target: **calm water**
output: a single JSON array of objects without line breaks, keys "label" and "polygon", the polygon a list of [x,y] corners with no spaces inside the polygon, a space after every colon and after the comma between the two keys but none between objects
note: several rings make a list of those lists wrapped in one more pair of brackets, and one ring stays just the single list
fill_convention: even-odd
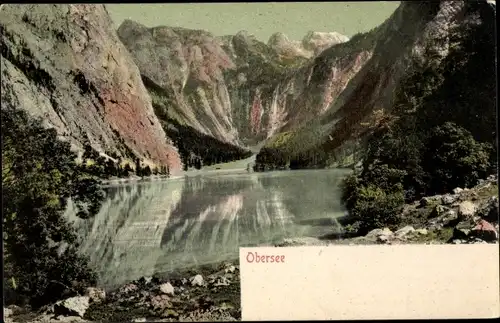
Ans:
[{"label": "calm water", "polygon": [[66,214],[75,224],[83,238],[83,251],[90,255],[92,264],[100,274],[101,285],[111,287],[140,277],[200,264],[204,264],[238,258],[238,247],[271,244],[290,237],[316,237],[333,232],[339,228],[335,218],[343,215],[344,210],[340,203],[339,186],[341,180],[348,172],[343,170],[307,170],[264,173],[222,175],[218,174],[189,177],[158,182],[138,183],[106,188],[107,197],[98,215],[90,220],[75,219],[71,206]]}]

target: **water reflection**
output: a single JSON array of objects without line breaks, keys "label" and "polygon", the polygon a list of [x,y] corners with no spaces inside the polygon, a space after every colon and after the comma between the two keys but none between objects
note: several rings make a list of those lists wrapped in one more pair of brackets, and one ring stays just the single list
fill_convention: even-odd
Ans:
[{"label": "water reflection", "polygon": [[347,172],[338,170],[309,170],[259,174],[223,175],[205,175],[161,182],[139,183],[107,188],[107,197],[97,217],[86,220],[76,219],[71,204],[66,215],[75,223],[83,239],[82,249],[91,256],[91,263],[99,272],[102,286],[110,287],[139,277],[189,266],[221,261],[238,257],[238,247],[269,244],[288,237],[307,236],[317,237],[332,232],[338,224],[335,219],[344,213],[340,203],[339,182]]}]

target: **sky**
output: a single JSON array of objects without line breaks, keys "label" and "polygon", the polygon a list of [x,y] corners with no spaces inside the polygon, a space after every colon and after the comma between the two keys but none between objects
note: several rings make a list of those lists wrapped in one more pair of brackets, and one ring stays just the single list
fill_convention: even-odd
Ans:
[{"label": "sky", "polygon": [[244,29],[265,43],[274,32],[282,32],[291,39],[300,40],[310,31],[328,32],[335,31],[350,37],[359,32],[368,31],[384,22],[394,12],[400,1],[371,1],[369,2],[306,2],[228,3],[180,3],[158,4],[107,4],[108,11],[117,28],[124,19],[131,19],[149,27],[164,25],[167,26],[206,30],[218,36],[235,34]]}]

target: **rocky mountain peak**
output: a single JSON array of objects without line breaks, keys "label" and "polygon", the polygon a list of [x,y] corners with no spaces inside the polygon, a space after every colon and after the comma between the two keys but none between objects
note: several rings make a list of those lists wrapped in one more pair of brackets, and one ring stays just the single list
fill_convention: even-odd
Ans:
[{"label": "rocky mountain peak", "polygon": [[337,32],[323,32],[309,31],[302,40],[302,46],[307,50],[312,51],[317,54],[327,48],[337,44],[342,43],[349,41],[349,37],[348,37]]}]

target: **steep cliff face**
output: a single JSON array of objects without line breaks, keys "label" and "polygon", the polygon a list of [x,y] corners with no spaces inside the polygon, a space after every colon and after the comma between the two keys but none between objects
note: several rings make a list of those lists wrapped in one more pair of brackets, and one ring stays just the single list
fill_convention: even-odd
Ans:
[{"label": "steep cliff face", "polygon": [[[147,84],[152,90],[153,100],[172,118],[183,124],[191,126],[201,132],[230,143],[237,143],[237,132],[234,128],[231,116],[231,107],[228,90],[224,80],[224,73],[226,69],[234,68],[234,64],[221,47],[221,41],[206,31],[190,30],[181,28],[159,27],[149,29],[130,20],[125,20],[118,30],[118,35],[133,56]],[[159,87],[153,89],[154,84]]]},{"label": "steep cliff face", "polygon": [[137,67],[116,34],[109,16],[103,5],[38,5],[2,5],[0,15],[2,49],[1,72],[1,93],[2,107],[13,107],[27,110],[32,116],[41,117],[47,126],[54,127],[62,138],[71,142],[74,149],[81,151],[86,143],[105,156],[116,156],[131,160],[138,157],[147,164],[169,166],[172,172],[180,171],[181,165],[177,151],[165,134],[153,110],[150,97],[142,82]]},{"label": "steep cliff face", "polygon": [[[346,165],[354,162],[353,153],[359,151],[363,141],[378,125],[390,123],[405,109],[418,107],[419,103],[415,101],[433,95],[436,102],[432,112],[426,111],[428,122],[453,120],[471,130],[476,137],[489,141],[494,137],[494,125],[491,120],[495,120],[495,88],[494,84],[495,48],[494,6],[485,2],[442,1],[438,2],[404,2],[384,24],[364,36],[374,40],[373,46],[364,51],[365,59],[338,55],[352,64],[356,59],[363,62],[352,78],[346,80],[345,87],[323,102],[324,114],[290,133],[280,134],[272,138],[257,158],[257,163],[267,164],[273,159],[279,159],[281,164],[296,159],[301,155],[323,155],[312,158],[323,159],[322,164]],[[331,68],[333,53],[340,45],[325,50],[314,62],[329,60],[322,69],[313,73],[313,77],[320,75]],[[426,93],[414,93],[411,76],[419,74],[418,85]],[[315,166],[315,160],[308,160],[303,166]],[[412,99],[403,96],[412,92]],[[343,45],[357,41],[354,36],[351,41]],[[430,75],[424,75],[425,71],[429,71]]]}]

